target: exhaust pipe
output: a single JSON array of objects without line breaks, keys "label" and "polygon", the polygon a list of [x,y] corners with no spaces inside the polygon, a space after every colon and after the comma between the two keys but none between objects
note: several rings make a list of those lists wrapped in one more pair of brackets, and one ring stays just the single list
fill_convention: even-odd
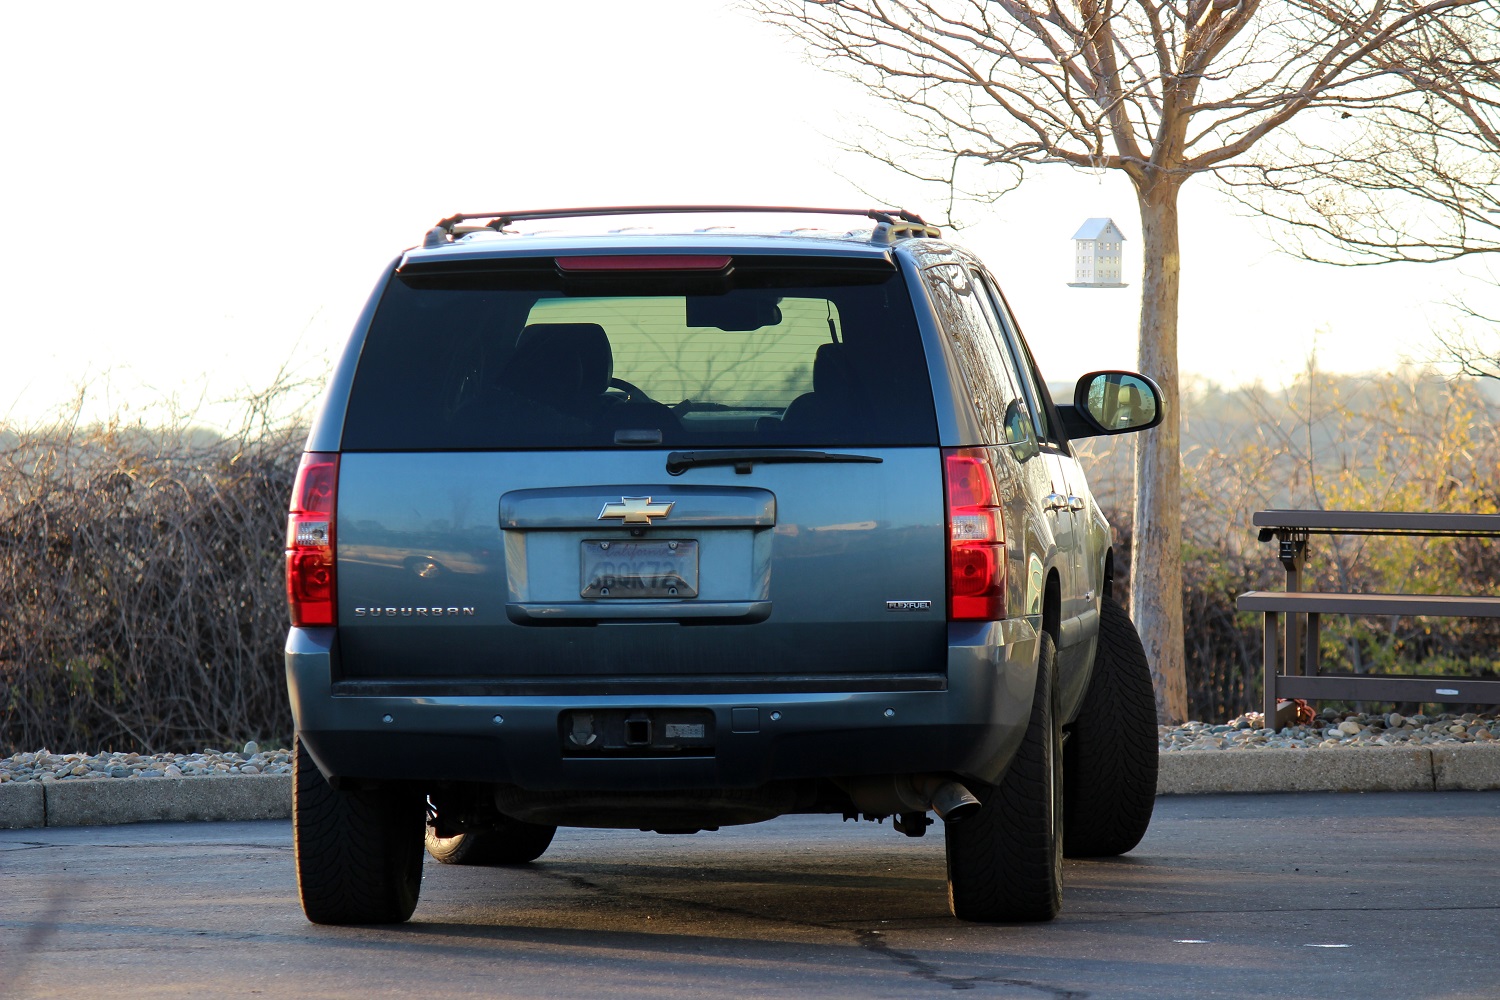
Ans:
[{"label": "exhaust pipe", "polygon": [[862,812],[874,816],[933,811],[946,823],[959,822],[977,813],[983,804],[963,784],[948,775],[936,774],[920,774],[851,779],[840,782]]},{"label": "exhaust pipe", "polygon": [[955,781],[946,781],[932,791],[931,800],[932,809],[946,823],[957,823],[974,815],[981,809],[981,803],[966,787]]}]

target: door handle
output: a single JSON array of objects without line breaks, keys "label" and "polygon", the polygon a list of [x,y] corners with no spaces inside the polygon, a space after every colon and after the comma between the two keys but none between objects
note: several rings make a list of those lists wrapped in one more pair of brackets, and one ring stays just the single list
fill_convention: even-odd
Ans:
[{"label": "door handle", "polygon": [[1067,499],[1069,508],[1074,511],[1082,511],[1085,507],[1085,501],[1080,497],[1070,495]]},{"label": "door handle", "polygon": [[1051,492],[1045,497],[1043,505],[1045,510],[1069,510],[1069,499],[1055,492]]}]

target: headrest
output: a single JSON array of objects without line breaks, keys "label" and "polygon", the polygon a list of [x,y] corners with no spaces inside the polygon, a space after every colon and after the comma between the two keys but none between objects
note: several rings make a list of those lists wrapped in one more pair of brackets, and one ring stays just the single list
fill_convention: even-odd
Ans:
[{"label": "headrest", "polygon": [[830,342],[819,346],[816,352],[813,370],[813,390],[819,393],[835,393],[846,392],[851,388],[852,380],[842,344]]},{"label": "headrest", "polygon": [[600,325],[584,323],[530,324],[521,331],[515,351],[501,376],[502,386],[530,397],[548,399],[578,396],[594,396],[605,392],[612,374],[612,354],[607,335]]}]

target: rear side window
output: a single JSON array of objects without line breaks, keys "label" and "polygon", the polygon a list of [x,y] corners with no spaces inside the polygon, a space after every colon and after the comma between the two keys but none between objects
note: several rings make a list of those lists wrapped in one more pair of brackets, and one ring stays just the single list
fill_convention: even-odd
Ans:
[{"label": "rear side window", "polygon": [[988,443],[999,444],[1008,440],[1005,421],[1009,404],[1021,395],[1011,361],[1004,353],[979,298],[980,292],[964,268],[953,263],[930,266],[923,273],[941,324],[951,341],[966,386]]},{"label": "rear side window", "polygon": [[346,450],[540,449],[637,447],[659,440],[662,446],[782,446],[863,447],[936,444],[937,433],[924,353],[905,286],[895,271],[801,271],[795,268],[738,267],[712,280],[693,275],[577,280],[540,266],[536,269],[453,274],[399,274],[388,285],[363,348],[346,413],[343,446]]},{"label": "rear side window", "polygon": [[[982,273],[974,272],[974,282],[981,290],[980,301],[993,325],[997,336],[1001,338],[1001,350],[1009,357],[1014,356],[1020,368],[1011,371],[1027,395],[1035,429],[1039,439],[1061,445],[1061,440],[1054,430],[1053,403],[1019,328],[1005,306],[1004,301],[991,280]],[[1010,354],[1013,348],[1017,354]]]}]

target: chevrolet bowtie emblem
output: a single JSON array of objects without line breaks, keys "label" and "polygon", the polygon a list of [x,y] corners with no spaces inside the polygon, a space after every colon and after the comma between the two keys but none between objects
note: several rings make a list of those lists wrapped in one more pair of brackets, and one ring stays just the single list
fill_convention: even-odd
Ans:
[{"label": "chevrolet bowtie emblem", "polygon": [[651,497],[622,497],[622,501],[606,503],[598,516],[598,520],[613,519],[621,519],[624,525],[649,525],[653,523],[651,518],[662,518],[667,517],[675,502],[652,502]]}]

